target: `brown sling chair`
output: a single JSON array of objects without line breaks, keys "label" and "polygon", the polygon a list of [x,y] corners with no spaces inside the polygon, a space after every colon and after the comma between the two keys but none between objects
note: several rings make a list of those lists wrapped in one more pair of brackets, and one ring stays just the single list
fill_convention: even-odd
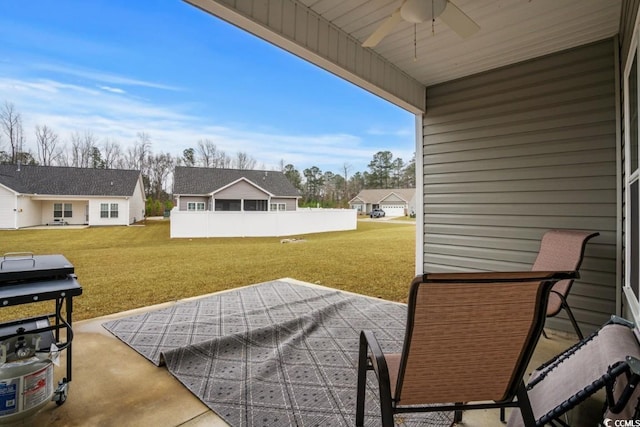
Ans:
[{"label": "brown sling chair", "polygon": [[360,335],[356,413],[356,426],[363,426],[368,371],[373,370],[377,377],[383,426],[393,426],[395,413],[446,411],[455,411],[456,422],[461,420],[462,410],[491,408],[520,407],[526,427],[534,425],[533,414],[523,382],[523,377],[544,325],[549,294],[553,285],[561,280],[570,280],[577,277],[577,272],[529,272],[459,273],[427,274],[414,278],[409,292],[407,323],[402,352],[398,354],[384,354],[375,336],[369,331],[362,331]]},{"label": "brown sling chair", "polygon": [[[542,236],[539,252],[531,271],[578,271],[583,259],[586,243],[592,238],[598,236],[599,232],[594,232],[570,230],[549,230]],[[549,299],[547,310],[547,317],[557,316],[564,308],[580,340],[584,338],[572,311],[567,302],[567,298],[574,280],[559,280],[553,287]]]}]

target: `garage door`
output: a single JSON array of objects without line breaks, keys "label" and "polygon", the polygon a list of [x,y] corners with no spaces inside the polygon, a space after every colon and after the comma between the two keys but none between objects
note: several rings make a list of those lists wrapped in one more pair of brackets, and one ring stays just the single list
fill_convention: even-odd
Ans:
[{"label": "garage door", "polygon": [[405,210],[404,205],[398,204],[388,204],[390,205],[381,204],[380,208],[385,212],[385,216],[390,217],[405,216]]},{"label": "garage door", "polygon": [[4,195],[0,194],[0,229],[15,228],[15,214],[14,210],[15,202],[15,196],[11,195]]}]

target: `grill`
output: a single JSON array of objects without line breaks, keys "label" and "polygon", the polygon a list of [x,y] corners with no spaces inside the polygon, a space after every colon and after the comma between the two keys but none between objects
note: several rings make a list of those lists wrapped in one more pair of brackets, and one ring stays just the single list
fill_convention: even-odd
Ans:
[{"label": "grill", "polygon": [[[0,260],[0,308],[25,304],[48,301],[54,306],[54,311],[37,316],[0,323],[0,423],[17,421],[34,415],[51,401],[61,406],[66,400],[72,376],[72,356],[71,352],[73,336],[72,326],[73,298],[82,294],[82,289],[74,273],[74,266],[62,255],[36,255],[29,253],[6,253]],[[55,387],[53,366],[61,352],[66,352],[66,374]]]}]

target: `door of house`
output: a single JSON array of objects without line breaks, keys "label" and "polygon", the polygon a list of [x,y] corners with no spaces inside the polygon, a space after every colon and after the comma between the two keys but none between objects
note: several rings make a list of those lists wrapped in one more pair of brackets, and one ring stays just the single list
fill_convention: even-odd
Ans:
[{"label": "door of house", "polygon": [[88,202],[85,206],[85,224],[89,224],[89,205]]}]

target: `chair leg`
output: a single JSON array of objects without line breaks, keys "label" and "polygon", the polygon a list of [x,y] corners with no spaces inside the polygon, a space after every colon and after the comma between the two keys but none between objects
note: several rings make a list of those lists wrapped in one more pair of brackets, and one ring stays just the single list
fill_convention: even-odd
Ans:
[{"label": "chair leg", "polygon": [[454,414],[453,422],[456,423],[462,422],[462,410],[456,410],[455,409]]},{"label": "chair leg", "polygon": [[563,296],[561,296],[562,304],[563,307],[567,313],[570,320],[577,334],[580,341],[581,341],[585,338],[584,337],[573,314],[571,309]]},{"label": "chair leg", "polygon": [[522,419],[525,427],[536,427],[536,422],[528,395],[523,381],[518,388],[517,393],[517,399],[519,408],[521,412]]},{"label": "chair leg", "polygon": [[364,424],[365,397],[366,393],[366,379],[368,368],[368,358],[366,341],[361,338],[360,342],[358,366],[357,389],[356,414],[356,421],[355,425],[358,427],[362,427]]},{"label": "chair leg", "polygon": [[501,408],[500,409],[500,420],[503,424],[506,423],[506,417],[505,408],[503,407]]}]

